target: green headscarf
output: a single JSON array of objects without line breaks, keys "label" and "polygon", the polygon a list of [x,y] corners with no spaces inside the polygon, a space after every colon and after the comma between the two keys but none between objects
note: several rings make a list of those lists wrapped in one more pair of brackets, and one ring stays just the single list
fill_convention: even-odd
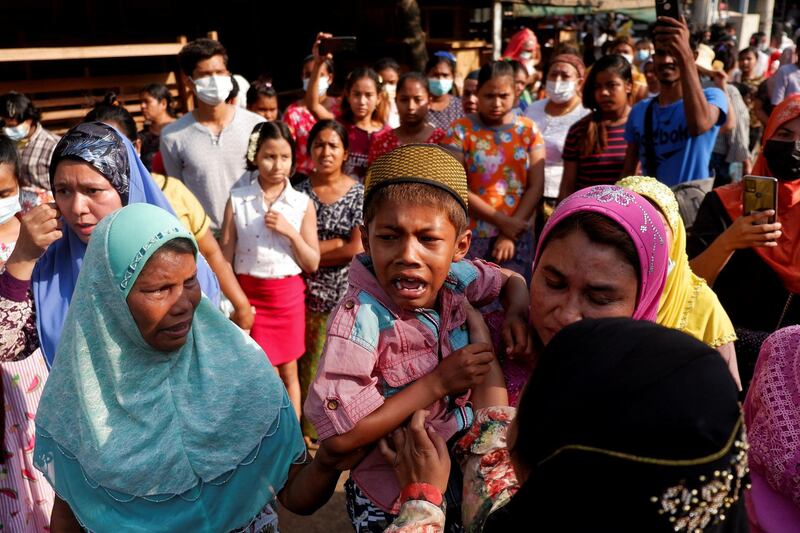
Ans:
[{"label": "green headscarf", "polygon": [[[260,347],[202,297],[185,345],[172,353],[159,352],[145,342],[129,310],[125,298],[150,257],[167,242],[180,237],[195,241],[174,216],[149,204],[132,204],[104,218],[93,232],[65,322],[54,365],[41,399],[36,421],[37,434],[54,441],[66,457],[79,463],[89,485],[128,495],[158,499],[181,494],[214,481],[248,461],[278,425],[281,411],[286,405],[284,388]],[[276,490],[285,482],[285,471],[282,480],[276,480]],[[287,442],[275,442],[277,446],[289,447]]]}]

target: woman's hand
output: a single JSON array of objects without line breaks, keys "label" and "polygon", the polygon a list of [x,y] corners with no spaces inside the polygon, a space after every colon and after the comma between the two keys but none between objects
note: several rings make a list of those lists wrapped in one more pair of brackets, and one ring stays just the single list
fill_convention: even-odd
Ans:
[{"label": "woman's hand", "polygon": [[778,238],[782,235],[780,221],[770,224],[766,223],[768,218],[775,215],[775,210],[768,210],[737,218],[732,225],[720,236],[724,241],[725,247],[730,251],[753,247],[776,247]]},{"label": "woman's hand", "polygon": [[[386,461],[393,466],[400,485],[404,487],[412,483],[426,483],[434,486],[443,493],[447,488],[450,470],[450,458],[445,440],[437,433],[431,429],[425,427],[425,420],[429,412],[422,410],[415,412],[408,426],[399,428],[386,437],[382,438],[379,443],[379,448]],[[388,440],[391,437],[391,447]]]},{"label": "woman's hand", "polygon": [[495,357],[490,343],[472,343],[454,352],[442,360],[433,372],[429,375],[437,388],[437,396],[442,397],[449,395],[459,394],[483,382],[490,369],[490,365]]},{"label": "woman's hand", "polygon": [[291,237],[297,232],[288,222],[283,215],[278,212],[270,210],[265,216],[265,221],[266,227],[277,232],[278,233],[287,237]]},{"label": "woman's hand", "polygon": [[315,62],[321,62],[326,59],[331,59],[334,57],[329,53],[321,57],[319,49],[321,42],[324,39],[332,38],[333,34],[321,32],[318,33],[315,41],[312,47],[312,54],[314,58]]},{"label": "woman's hand", "polygon": [[22,217],[20,231],[14,253],[18,261],[37,261],[45,252],[50,244],[61,238],[63,234],[61,230],[62,225],[59,219],[60,215],[55,203],[46,203],[36,207]]},{"label": "woman's hand", "polygon": [[502,233],[496,239],[492,252],[492,256],[498,264],[513,259],[515,252],[515,245],[514,241]]},{"label": "woman's hand", "polygon": [[255,312],[255,308],[251,306],[248,301],[247,305],[243,305],[235,308],[230,317],[231,320],[244,331],[249,333],[254,323]]}]

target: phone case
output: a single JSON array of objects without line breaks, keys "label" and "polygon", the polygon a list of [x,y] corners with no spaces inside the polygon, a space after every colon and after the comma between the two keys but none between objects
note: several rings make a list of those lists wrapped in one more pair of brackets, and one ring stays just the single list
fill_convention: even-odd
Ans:
[{"label": "phone case", "polygon": [[680,0],[655,0],[656,13],[658,17],[670,17],[677,20],[680,20],[680,8],[679,4]]},{"label": "phone case", "polygon": [[[745,176],[743,179],[744,188],[743,197],[743,211],[745,215],[769,209],[777,210],[777,179],[772,177],[756,176]],[[775,216],[768,218],[768,223],[775,223]]]}]

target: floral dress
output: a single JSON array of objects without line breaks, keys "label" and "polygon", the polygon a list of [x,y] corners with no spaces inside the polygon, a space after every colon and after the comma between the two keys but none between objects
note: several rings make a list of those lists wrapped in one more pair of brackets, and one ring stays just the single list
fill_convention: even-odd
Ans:
[{"label": "floral dress", "polygon": [[[27,358],[17,361],[7,360],[0,356],[2,363],[2,385],[5,414],[4,441],[4,462],[0,468],[0,531],[18,533],[37,533],[49,531],[50,515],[54,500],[53,490],[41,473],[33,467],[34,435],[34,418],[48,373],[47,367],[41,351],[37,349]],[[41,190],[30,191],[23,187],[20,200],[24,213],[48,198],[49,192]],[[14,249],[16,242],[1,242],[0,247],[0,271]]]},{"label": "floral dress", "polygon": [[[283,121],[289,128],[296,141],[296,148],[295,152],[296,164],[296,172],[302,173],[308,175],[313,171],[313,162],[308,152],[308,140],[310,132],[317,121],[307,107],[300,102],[295,102],[287,107],[283,117]],[[340,113],[340,99],[335,99],[331,112],[338,117]]]}]

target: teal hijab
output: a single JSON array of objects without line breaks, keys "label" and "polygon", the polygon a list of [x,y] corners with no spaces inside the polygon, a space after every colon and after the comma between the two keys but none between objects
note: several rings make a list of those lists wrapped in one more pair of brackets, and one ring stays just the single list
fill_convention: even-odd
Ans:
[{"label": "teal hijab", "polygon": [[[205,296],[199,302],[185,346],[171,353],[158,352],[143,340],[125,299],[149,258],[166,243],[177,238],[189,239],[198,248],[193,237],[172,214],[149,204],[132,204],[102,219],[90,240],[57,350],[57,355],[38,409],[35,463],[83,522],[92,509],[83,513],[77,508],[99,487],[117,503],[141,498],[143,503],[165,502],[176,496],[174,504],[201,499],[204,485],[213,485],[219,502],[219,487],[229,484],[240,493],[249,480],[261,491],[268,487],[269,497],[250,506],[259,509],[280,491],[291,464],[303,450],[296,417],[288,402],[284,388],[260,347],[217,310]],[[78,464],[82,473],[83,491],[68,472]],[[246,518],[229,509],[235,516],[224,521],[225,527],[240,524]],[[270,468],[252,468],[258,458],[269,463]],[[106,526],[102,520],[84,524],[92,529]],[[248,508],[240,499],[237,507]]]}]

